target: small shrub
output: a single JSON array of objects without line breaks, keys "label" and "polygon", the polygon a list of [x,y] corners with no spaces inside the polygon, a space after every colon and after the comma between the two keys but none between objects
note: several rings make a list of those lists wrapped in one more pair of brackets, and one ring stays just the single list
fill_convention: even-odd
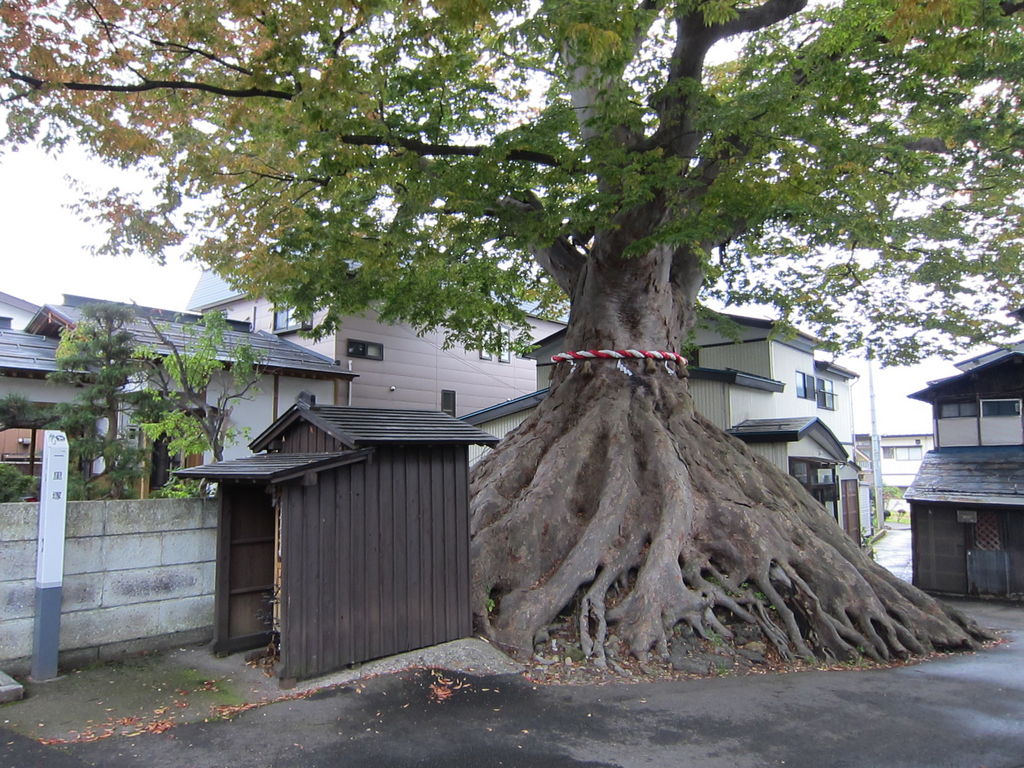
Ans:
[{"label": "small shrub", "polygon": [[36,495],[38,486],[38,479],[23,473],[13,466],[8,464],[0,464],[0,503],[11,502],[19,502],[28,497]]}]

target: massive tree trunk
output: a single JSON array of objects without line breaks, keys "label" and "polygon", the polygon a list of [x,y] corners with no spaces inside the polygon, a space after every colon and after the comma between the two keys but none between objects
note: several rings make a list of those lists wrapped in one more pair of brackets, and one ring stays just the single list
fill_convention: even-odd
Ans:
[{"label": "massive tree trunk", "polygon": [[[976,646],[987,635],[965,618],[875,565],[797,482],[695,412],[684,366],[653,360],[598,360],[557,365],[549,394],[527,421],[476,467],[472,484],[473,599],[478,623],[497,642],[524,655],[532,652],[536,636],[559,616],[572,615],[584,653],[599,666],[606,664],[606,642],[612,633],[638,658],[668,653],[670,639],[695,645],[710,637],[729,642],[737,625],[745,625],[783,658],[849,659],[865,656],[880,660]],[[697,259],[656,249],[642,258],[588,258],[572,285],[572,311],[565,349],[622,348],[676,351],[692,316],[700,274]]]}]

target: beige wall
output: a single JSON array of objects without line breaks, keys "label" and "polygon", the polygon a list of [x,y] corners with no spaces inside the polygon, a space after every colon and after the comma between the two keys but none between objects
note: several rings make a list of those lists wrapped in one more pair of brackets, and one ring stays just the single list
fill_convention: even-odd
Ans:
[{"label": "beige wall", "polygon": [[955,418],[936,419],[936,425],[937,447],[946,447],[975,446],[979,445],[978,425],[978,419],[974,417],[955,417]]},{"label": "beige wall", "polygon": [[[350,370],[358,376],[353,382],[351,405],[361,407],[436,410],[441,409],[441,390],[453,390],[456,394],[456,415],[461,416],[537,390],[535,361],[513,355],[508,363],[496,359],[483,360],[478,351],[457,345],[446,349],[442,332],[419,334],[407,324],[392,325],[380,322],[374,312],[361,316],[347,318],[337,334],[317,341],[295,332],[284,333],[284,338],[339,361],[343,370]],[[265,300],[239,299],[225,306],[230,318],[255,322],[254,330],[272,331],[273,323],[272,306]],[[376,360],[347,356],[348,339],[380,343],[384,348],[384,360]],[[541,338],[562,327],[559,323],[532,319],[533,338]]]}]

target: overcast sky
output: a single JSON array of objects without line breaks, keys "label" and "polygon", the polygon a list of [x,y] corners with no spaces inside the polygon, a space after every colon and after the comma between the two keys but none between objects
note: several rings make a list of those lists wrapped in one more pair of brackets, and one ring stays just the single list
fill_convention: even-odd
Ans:
[{"label": "overcast sky", "polygon": [[[84,223],[67,206],[74,202],[74,194],[65,178],[70,168],[76,177],[101,190],[122,183],[123,175],[73,153],[56,160],[32,149],[0,157],[0,248],[2,268],[0,290],[37,304],[59,303],[65,293],[179,310],[184,310],[201,271],[199,267],[172,256],[164,266],[142,258],[114,258],[93,256],[88,249],[102,242],[102,234],[94,226]],[[958,373],[948,361],[932,360],[918,365],[877,371],[875,376],[879,429],[884,434],[929,433],[932,429],[929,407],[905,396],[924,387],[928,381]],[[854,387],[856,432],[868,432],[870,427],[867,369],[864,360],[844,359],[838,362],[862,375]]]}]

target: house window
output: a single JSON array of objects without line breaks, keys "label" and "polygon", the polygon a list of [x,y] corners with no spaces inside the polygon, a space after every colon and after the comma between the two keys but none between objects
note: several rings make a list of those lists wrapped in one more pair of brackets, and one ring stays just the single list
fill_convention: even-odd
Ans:
[{"label": "house window", "polygon": [[347,355],[350,357],[357,357],[375,360],[384,360],[384,348],[382,344],[374,342],[352,339],[347,339]]},{"label": "house window", "polygon": [[981,414],[983,418],[988,417],[1003,417],[1008,416],[1012,417],[1021,415],[1021,401],[1014,399],[1008,399],[1004,400],[981,400]]},{"label": "house window", "polygon": [[919,460],[923,458],[923,450],[921,446],[888,446],[882,448],[882,459],[893,459],[899,461],[908,461]]},{"label": "house window", "polygon": [[797,372],[796,377],[796,394],[798,398],[803,399],[816,400],[815,381],[814,377],[802,372]]},{"label": "house window", "polygon": [[442,412],[454,417],[456,410],[456,392],[452,390],[441,390],[441,408]]},{"label": "house window", "polygon": [[503,346],[498,355],[498,361],[504,363],[511,363],[511,354],[512,336],[511,329],[503,325],[501,329],[503,340]]},{"label": "house window", "polygon": [[493,355],[489,352],[484,350],[480,350],[479,355],[481,360],[489,361],[493,359]]},{"label": "house window", "polygon": [[818,407],[829,410],[835,410],[835,406],[834,383],[830,380],[820,378],[816,380],[816,399]]},{"label": "house window", "polygon": [[273,319],[273,330],[277,332],[312,328],[311,323],[297,319],[294,308],[283,308],[281,309],[275,309]]},{"label": "house window", "polygon": [[939,408],[939,418],[976,417],[978,412],[976,401],[966,401],[964,402],[956,402],[942,403]]}]

